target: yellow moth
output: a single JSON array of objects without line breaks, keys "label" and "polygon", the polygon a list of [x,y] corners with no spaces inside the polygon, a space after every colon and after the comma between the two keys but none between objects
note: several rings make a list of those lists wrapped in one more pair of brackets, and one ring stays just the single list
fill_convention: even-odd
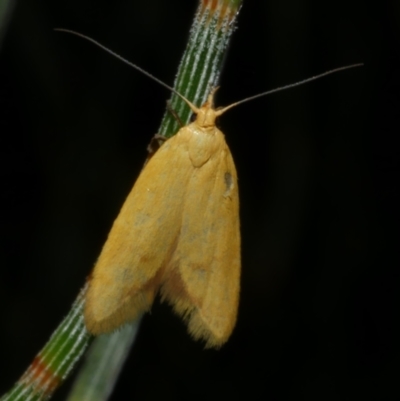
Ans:
[{"label": "yellow moth", "polygon": [[194,122],[180,129],[177,134],[165,142],[144,167],[113,225],[93,272],[86,298],[85,319],[88,330],[94,334],[109,332],[149,310],[158,291],[187,322],[190,334],[196,339],[204,339],[207,347],[218,347],[227,341],[235,325],[239,298],[240,260],[239,207],[236,168],[223,134],[215,125],[215,119],[225,110],[213,110],[213,92],[206,103],[200,108],[190,105],[197,117]]},{"label": "yellow moth", "polygon": [[203,106],[198,108],[173,89],[133,64],[125,60],[90,38],[71,31],[67,31],[89,40],[168,88],[184,100],[196,116],[195,122],[181,128],[175,136],[163,143],[144,167],[113,225],[92,273],[86,298],[84,316],[88,331],[95,335],[111,332],[149,310],[157,293],[173,307],[174,311],[183,317],[193,338],[205,341],[206,347],[219,347],[228,340],[236,323],[240,288],[240,244],[238,187],[235,165],[223,134],[215,125],[216,118],[232,107],[255,98],[304,83],[353,66],[339,68],[294,84],[248,98],[221,109],[214,109],[214,88]]}]

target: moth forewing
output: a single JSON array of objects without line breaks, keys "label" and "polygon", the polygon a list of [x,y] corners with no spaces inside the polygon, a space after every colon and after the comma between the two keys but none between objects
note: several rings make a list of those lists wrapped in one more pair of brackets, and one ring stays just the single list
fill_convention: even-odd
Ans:
[{"label": "moth forewing", "polygon": [[226,158],[221,155],[221,165],[220,172],[225,172],[223,176],[219,174],[214,190],[219,206],[212,208],[206,213],[205,218],[211,225],[212,236],[210,246],[213,241],[213,257],[210,266],[210,273],[202,304],[189,323],[189,330],[193,336],[207,339],[206,347],[218,347],[227,341],[231,334],[236,322],[240,288],[240,243],[239,220],[239,205],[236,173],[232,158],[227,148]]},{"label": "moth forewing", "polygon": [[[215,128],[213,132],[202,133],[208,137],[192,147],[189,152],[197,163],[205,162],[196,168],[188,182],[183,209],[181,228],[176,249],[173,254],[168,271],[171,276],[162,287],[162,294],[174,308],[176,312],[186,317],[188,321],[189,331],[194,337],[206,340],[206,347],[218,347],[227,341],[235,325],[239,295],[240,269],[239,205],[236,170],[228,147],[221,131]],[[208,154],[202,146],[208,139],[207,149],[214,149]]]},{"label": "moth forewing", "polygon": [[[177,150],[173,144],[175,138],[171,138],[156,152],[143,169],[113,225],[93,271],[86,298],[85,313],[86,326],[91,333],[96,334],[111,332],[126,322],[134,319],[142,313],[150,309],[160,281],[161,268],[165,262],[179,233],[179,225],[185,190],[185,182],[189,177],[188,167],[189,161],[184,151]],[[179,179],[174,179],[177,170],[181,173]]]}]

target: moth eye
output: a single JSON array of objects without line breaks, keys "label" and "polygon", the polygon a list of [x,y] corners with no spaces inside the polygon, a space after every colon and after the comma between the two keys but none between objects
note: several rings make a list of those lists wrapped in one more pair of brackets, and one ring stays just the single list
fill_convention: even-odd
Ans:
[{"label": "moth eye", "polygon": [[196,114],[194,113],[193,112],[190,118],[190,122],[194,122],[196,118]]},{"label": "moth eye", "polygon": [[224,176],[225,186],[226,184],[226,189],[224,195],[225,196],[229,196],[232,190],[234,185],[232,176],[229,172],[225,172]]}]

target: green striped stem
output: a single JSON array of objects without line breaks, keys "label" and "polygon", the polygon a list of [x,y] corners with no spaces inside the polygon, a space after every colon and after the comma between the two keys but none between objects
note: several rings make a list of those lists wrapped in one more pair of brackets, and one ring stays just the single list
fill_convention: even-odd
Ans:
[{"label": "green striped stem", "polygon": [[62,322],[51,337],[49,341],[34,359],[32,363],[20,379],[14,386],[11,391],[2,397],[0,401],[35,401],[48,399],[63,380],[67,378],[72,369],[83,354],[89,342],[90,337],[87,332],[84,323],[82,311],[83,311],[84,299],[87,288],[87,284],[79,294],[66,318]]},{"label": "green striped stem", "polygon": [[[235,27],[235,23],[241,1],[235,0],[202,0],[199,4],[190,33],[187,46],[180,63],[174,85],[175,89],[194,104],[199,106],[206,100],[211,88],[217,86],[228,44]],[[188,124],[192,113],[186,103],[176,95],[172,94],[170,102],[171,107],[177,114],[184,125]],[[159,134],[166,137],[171,137],[176,133],[179,127],[178,123],[168,110],[166,111],[162,120]]]}]

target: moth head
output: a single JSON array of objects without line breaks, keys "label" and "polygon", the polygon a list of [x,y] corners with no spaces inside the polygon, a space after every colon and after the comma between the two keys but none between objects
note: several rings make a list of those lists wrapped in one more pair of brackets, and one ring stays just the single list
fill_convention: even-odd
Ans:
[{"label": "moth head", "polygon": [[210,128],[215,126],[215,122],[217,118],[226,110],[224,109],[214,109],[214,98],[215,94],[219,87],[214,87],[211,91],[206,101],[199,109],[186,99],[184,99],[191,109],[196,116],[195,120],[196,124],[202,128]]}]

